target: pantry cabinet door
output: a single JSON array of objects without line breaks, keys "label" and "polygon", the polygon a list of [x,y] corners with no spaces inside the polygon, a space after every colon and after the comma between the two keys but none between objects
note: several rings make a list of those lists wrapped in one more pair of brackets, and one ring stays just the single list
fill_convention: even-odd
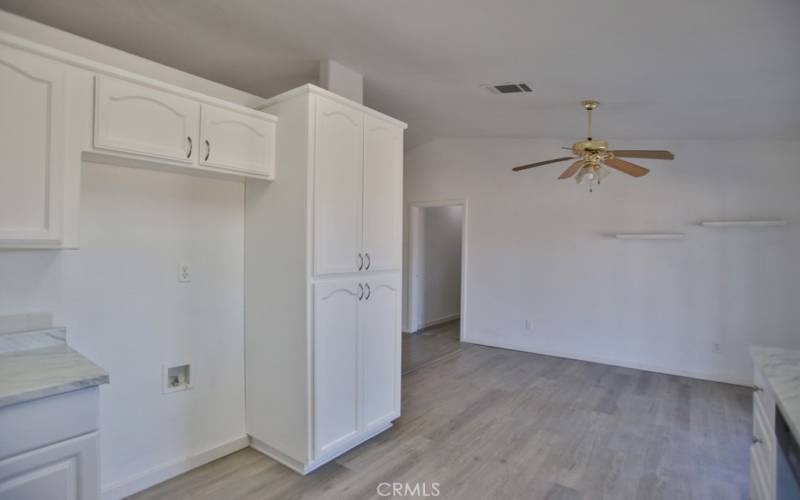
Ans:
[{"label": "pantry cabinet door", "polygon": [[267,115],[260,117],[253,114],[246,114],[216,106],[203,104],[201,111],[201,139],[199,147],[199,161],[201,165],[259,175],[269,179],[274,178],[275,130],[275,122],[269,119]]},{"label": "pantry cabinet door", "polygon": [[358,433],[360,424],[358,382],[359,371],[358,314],[359,297],[363,295],[358,283],[352,280],[338,280],[314,284],[314,449],[317,457],[329,451]]},{"label": "pantry cabinet door", "polygon": [[98,148],[192,164],[198,152],[198,135],[200,104],[192,100],[147,86],[114,78],[98,75],[95,81],[95,105],[94,146]]},{"label": "pantry cabinet door", "polygon": [[360,256],[362,244],[362,188],[363,166],[363,116],[361,112],[317,95],[316,106],[315,145],[313,182],[314,196],[314,271],[316,275],[336,273],[356,272],[363,262]]},{"label": "pantry cabinet door", "polygon": [[367,255],[368,270],[382,271],[389,270],[400,270],[402,261],[402,207],[403,185],[403,129],[377,118],[367,116],[365,120],[364,175],[364,251]]},{"label": "pantry cabinet door", "polygon": [[58,244],[62,238],[63,183],[66,137],[66,68],[63,64],[6,46],[0,46],[0,246],[45,246]]},{"label": "pantry cabinet door", "polygon": [[399,275],[368,279],[365,284],[366,290],[365,296],[361,303],[359,318],[359,333],[361,345],[362,387],[361,401],[363,429],[366,433],[375,428],[386,424],[400,415],[401,338],[400,307],[401,281]]}]

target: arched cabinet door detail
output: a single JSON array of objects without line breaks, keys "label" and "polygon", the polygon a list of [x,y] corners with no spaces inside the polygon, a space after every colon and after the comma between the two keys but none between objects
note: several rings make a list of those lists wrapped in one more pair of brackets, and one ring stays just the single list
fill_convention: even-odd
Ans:
[{"label": "arched cabinet door detail", "polygon": [[358,385],[359,381],[358,309],[359,305],[359,282],[345,280],[341,281],[318,283],[314,285],[314,391],[315,395],[314,416],[314,450],[317,457],[357,434],[360,426]]},{"label": "arched cabinet door detail", "polygon": [[270,179],[274,177],[275,123],[257,115],[248,115],[220,107],[203,104],[201,112],[201,138],[198,151],[199,164],[207,166],[253,173]]},{"label": "arched cabinet door detail", "polygon": [[363,115],[344,105],[325,99],[316,99],[316,137],[314,149],[315,161],[313,175],[314,203],[314,271],[316,275],[353,272],[358,270],[362,241],[362,206],[363,120]]},{"label": "arched cabinet door detail", "polygon": [[400,270],[402,258],[402,205],[403,163],[403,130],[371,116],[366,116],[365,122],[364,165],[364,252],[369,255],[370,269],[376,271]]},{"label": "arched cabinet door detail", "polygon": [[94,144],[96,148],[143,155],[185,163],[192,163],[198,151],[197,136],[200,104],[189,99],[150,87],[109,77],[98,75],[95,79],[95,111]]},{"label": "arched cabinet door detail", "polygon": [[400,292],[401,286],[399,276],[394,275],[377,279],[371,277],[368,281],[368,299],[362,301],[359,318],[359,332],[362,356],[362,418],[364,431],[369,431],[399,416],[400,412],[400,354],[401,350],[400,323]]},{"label": "arched cabinet door detail", "polygon": [[44,246],[58,244],[62,238],[63,181],[66,139],[66,115],[65,106],[66,70],[63,64],[5,46],[0,47],[0,246]]}]

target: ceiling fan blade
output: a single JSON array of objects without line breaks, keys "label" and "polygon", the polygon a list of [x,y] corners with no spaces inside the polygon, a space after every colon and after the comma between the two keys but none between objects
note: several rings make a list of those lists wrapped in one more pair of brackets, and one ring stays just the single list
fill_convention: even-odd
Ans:
[{"label": "ceiling fan blade", "polygon": [[559,179],[565,179],[573,177],[580,169],[584,164],[584,160],[578,160],[565,170],[559,177]]},{"label": "ceiling fan blade", "polygon": [[604,163],[610,167],[632,176],[639,177],[646,175],[649,171],[648,169],[632,163],[616,158],[604,160]]},{"label": "ceiling fan blade", "polygon": [[538,162],[526,165],[515,167],[511,170],[516,171],[524,170],[535,167],[574,159],[574,157],[566,157],[558,158],[550,160]]},{"label": "ceiling fan blade", "polygon": [[674,154],[669,151],[663,150],[615,150],[611,151],[616,157],[638,158],[671,160],[674,159]]}]

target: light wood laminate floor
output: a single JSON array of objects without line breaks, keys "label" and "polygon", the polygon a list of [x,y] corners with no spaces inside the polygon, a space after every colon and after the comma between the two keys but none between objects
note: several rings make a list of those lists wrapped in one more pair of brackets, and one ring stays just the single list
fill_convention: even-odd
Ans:
[{"label": "light wood laminate floor", "polygon": [[742,387],[500,349],[465,344],[458,349],[403,376],[403,414],[394,427],[304,478],[253,450],[247,448],[136,495],[136,499],[380,499],[375,489],[380,482],[425,483],[430,493],[434,481],[444,499],[628,499],[632,500],[747,499],[751,426],[751,393]]},{"label": "light wood laminate floor", "polygon": [[440,325],[434,326],[413,334],[403,332],[402,353],[402,363],[403,373],[406,374],[427,364],[459,350],[462,346],[460,342],[460,322],[457,320]]}]

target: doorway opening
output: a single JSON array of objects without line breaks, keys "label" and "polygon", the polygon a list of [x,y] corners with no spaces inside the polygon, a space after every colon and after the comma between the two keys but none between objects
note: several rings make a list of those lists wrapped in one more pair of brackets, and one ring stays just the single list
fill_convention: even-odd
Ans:
[{"label": "doorway opening", "polygon": [[465,311],[466,228],[467,205],[465,200],[451,200],[411,203],[409,217],[409,260],[407,268],[407,305],[403,363],[405,372],[460,349],[466,322]]}]

